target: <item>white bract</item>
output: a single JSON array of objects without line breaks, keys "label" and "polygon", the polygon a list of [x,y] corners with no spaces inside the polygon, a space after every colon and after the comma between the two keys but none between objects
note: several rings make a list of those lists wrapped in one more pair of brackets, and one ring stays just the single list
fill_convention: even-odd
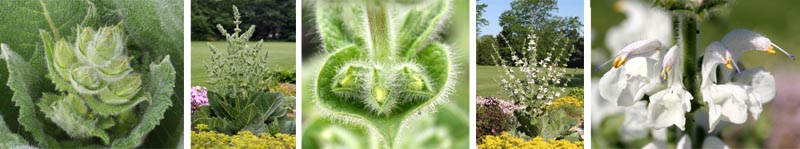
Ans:
[{"label": "white bract", "polygon": [[662,70],[661,75],[662,81],[667,81],[668,87],[650,96],[650,102],[648,108],[648,122],[654,129],[662,129],[674,125],[683,130],[684,130],[685,119],[684,114],[691,111],[691,105],[690,101],[693,97],[684,87],[682,82],[683,78],[682,73],[682,65],[680,57],[680,52],[678,46],[673,46],[665,55],[662,64]]},{"label": "white bract", "polygon": [[652,93],[657,88],[660,83],[658,76],[660,70],[659,61],[659,51],[661,48],[661,43],[656,40],[640,40],[632,43],[626,46],[618,53],[613,61],[613,68],[603,75],[599,83],[599,90],[602,97],[607,100],[613,105],[618,106],[628,106],[633,105],[636,101],[641,99],[645,94]]}]

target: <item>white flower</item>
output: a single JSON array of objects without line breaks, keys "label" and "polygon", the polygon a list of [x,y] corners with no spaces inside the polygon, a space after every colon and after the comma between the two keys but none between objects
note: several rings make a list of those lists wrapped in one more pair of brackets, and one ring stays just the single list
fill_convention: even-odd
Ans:
[{"label": "white flower", "polygon": [[650,96],[650,102],[648,108],[648,121],[651,126],[656,129],[662,129],[674,125],[684,131],[685,118],[684,114],[691,111],[691,101],[693,97],[689,92],[685,90],[682,83],[683,77],[682,65],[680,57],[680,52],[677,46],[673,46],[665,55],[662,64],[663,71],[661,73],[662,80],[667,81],[668,85],[667,89],[658,92]]},{"label": "white flower", "polygon": [[717,84],[716,67],[721,64],[725,65],[727,69],[732,69],[735,67],[738,72],[738,67],[733,61],[732,53],[726,49],[721,43],[715,41],[706,47],[702,67],[702,77],[701,90],[703,99],[709,108],[709,121],[710,127],[709,132],[711,132],[720,120],[726,120],[735,123],[740,124],[746,121],[747,117],[747,104],[748,96],[743,85],[739,84],[725,83],[727,84]]},{"label": "white flower", "polygon": [[[795,59],[795,56],[789,53],[781,48],[776,44],[772,43],[770,39],[758,33],[748,30],[741,29],[737,29],[729,32],[724,36],[721,42],[725,45],[724,46],[730,50],[732,54],[734,59],[738,60],[743,53],[747,51],[754,50],[763,51],[768,53],[773,54],[777,53],[775,49],[779,50],[785,54],[793,60]],[[722,69],[722,78],[728,80],[732,77],[733,72],[732,74],[731,70],[726,70]]]},{"label": "white flower", "polygon": [[[635,103],[635,101],[639,100],[646,94],[652,93],[659,86],[658,75],[660,70],[659,61],[659,51],[661,48],[661,43],[656,40],[640,40],[626,46],[618,53],[613,61],[613,68],[604,74],[599,83],[600,87],[599,90],[602,97],[607,100],[613,105],[618,106],[629,106]],[[609,61],[602,65],[607,64],[612,61]]]}]

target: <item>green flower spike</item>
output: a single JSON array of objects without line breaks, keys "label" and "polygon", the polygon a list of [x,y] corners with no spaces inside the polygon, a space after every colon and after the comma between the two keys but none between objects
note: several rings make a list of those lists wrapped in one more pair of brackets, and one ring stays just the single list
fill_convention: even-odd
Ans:
[{"label": "green flower spike", "polygon": [[325,51],[329,52],[315,81],[316,85],[314,101],[321,113],[347,124],[369,127],[375,134],[379,134],[386,147],[393,147],[396,136],[407,122],[415,117],[435,111],[438,104],[445,102],[455,82],[453,65],[449,47],[436,40],[434,36],[445,20],[451,2],[447,0],[421,1],[369,1],[345,2],[333,0],[322,0],[317,2],[316,20]]}]

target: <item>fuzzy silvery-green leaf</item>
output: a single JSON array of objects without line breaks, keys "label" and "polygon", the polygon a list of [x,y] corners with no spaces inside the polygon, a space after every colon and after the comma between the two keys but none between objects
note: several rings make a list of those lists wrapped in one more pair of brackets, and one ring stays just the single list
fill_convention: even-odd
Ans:
[{"label": "fuzzy silvery-green leaf", "polygon": [[[51,83],[43,78],[46,74],[46,67],[41,66],[42,64],[35,61],[29,62],[24,60],[23,58],[5,44],[0,44],[0,49],[2,49],[2,58],[5,62],[9,75],[7,85],[14,93],[11,99],[19,109],[19,114],[18,121],[25,130],[30,133],[35,140],[39,146],[58,147],[59,145],[57,141],[45,131],[44,115],[38,112],[35,105],[37,100],[42,97],[42,92],[53,91]],[[34,59],[42,59],[34,57]],[[34,53],[34,56],[39,55]]]},{"label": "fuzzy silvery-green leaf", "polygon": [[0,140],[3,140],[3,142],[0,142],[0,148],[11,148],[28,146],[28,144],[26,140],[21,136],[15,133],[11,132],[11,131],[7,126],[4,120],[2,115],[0,115]]},{"label": "fuzzy silvery-green leaf", "polygon": [[[0,15],[0,21],[0,33],[3,33],[0,37],[0,42],[5,43],[12,49],[17,49],[17,53],[21,58],[30,59],[36,50],[32,50],[37,47],[36,41],[40,40],[38,30],[43,29],[52,30],[51,26],[64,34],[70,34],[72,27],[77,26],[76,20],[80,20],[86,12],[87,3],[80,1],[48,0],[36,1],[38,0],[10,0],[0,2]],[[8,84],[7,79],[10,75],[5,61],[0,61],[0,84]],[[20,114],[20,110],[13,108],[0,108],[0,112],[8,119],[16,119]],[[0,97],[7,99],[13,96],[12,89],[4,85],[0,87]],[[15,128],[22,126],[15,120],[9,120],[5,122],[10,126]],[[11,100],[0,100],[0,105],[15,105]],[[46,18],[45,14],[62,14],[55,16],[50,16],[49,22]],[[42,9],[43,4],[48,7],[47,13]],[[33,140],[29,142],[35,143]],[[52,6],[59,6],[54,8]]]},{"label": "fuzzy silvery-green leaf", "polygon": [[366,126],[380,135],[390,148],[395,142],[396,136],[407,122],[416,116],[437,110],[437,105],[447,101],[447,97],[454,82],[454,71],[449,47],[437,41],[433,36],[446,18],[451,2],[447,0],[422,2],[396,2],[392,1],[364,2],[321,1],[317,3],[316,17],[325,50],[329,52],[315,80],[314,101],[322,113],[345,123]]},{"label": "fuzzy silvery-green leaf", "polygon": [[147,107],[142,109],[143,113],[139,122],[130,132],[127,136],[116,140],[112,144],[113,147],[129,148],[138,146],[147,134],[153,130],[164,118],[165,112],[169,107],[173,106],[172,100],[174,83],[176,80],[176,72],[170,60],[170,56],[166,56],[161,62],[152,64],[149,67],[149,73],[143,77],[142,91],[150,93],[149,102],[142,103],[143,107]]},{"label": "fuzzy silvery-green leaf", "polygon": [[219,132],[231,134],[246,130],[256,134],[264,132],[268,132],[276,130],[281,128],[270,128],[269,125],[280,125],[276,120],[286,114],[286,110],[281,108],[281,104],[287,98],[279,92],[260,92],[249,98],[240,98],[226,97],[215,92],[209,91],[208,94],[210,105],[202,107],[195,114],[194,123],[205,124],[212,130]]}]

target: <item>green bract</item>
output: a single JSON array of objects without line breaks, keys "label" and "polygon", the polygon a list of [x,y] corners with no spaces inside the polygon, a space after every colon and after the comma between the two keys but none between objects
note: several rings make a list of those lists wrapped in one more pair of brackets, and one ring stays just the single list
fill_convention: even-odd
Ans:
[{"label": "green bract", "polygon": [[435,110],[437,105],[446,101],[454,82],[454,67],[451,61],[450,48],[436,40],[434,35],[446,18],[450,4],[449,0],[422,1],[368,1],[346,2],[331,0],[321,0],[316,3],[316,22],[327,56],[315,81],[314,102],[322,113],[342,122],[365,126],[379,134],[388,147],[392,147],[403,125],[414,116],[428,113]]},{"label": "green bract", "polygon": [[[8,85],[14,92],[13,100],[20,109],[19,123],[29,132],[40,147],[70,147],[89,146],[101,144],[105,146],[128,148],[138,146],[144,138],[161,120],[167,108],[172,105],[170,98],[173,94],[175,71],[167,55],[160,63],[151,64],[148,71],[137,72],[131,67],[129,62],[132,58],[128,57],[124,48],[125,38],[121,24],[95,29],[88,27],[78,27],[76,41],[69,41],[62,39],[54,40],[48,32],[40,31],[44,52],[44,60],[37,54],[30,60],[26,61],[6,45],[2,44],[2,57],[6,62],[10,76]],[[69,137],[73,141],[58,141],[64,137]],[[45,76],[49,79],[50,83],[42,81]],[[56,127],[48,126],[53,123]]]}]

